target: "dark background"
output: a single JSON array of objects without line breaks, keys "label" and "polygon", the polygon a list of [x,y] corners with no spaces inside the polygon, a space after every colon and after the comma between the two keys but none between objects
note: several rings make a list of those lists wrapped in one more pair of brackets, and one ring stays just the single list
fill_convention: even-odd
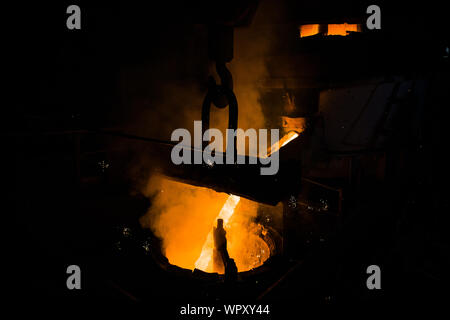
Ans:
[{"label": "dark background", "polygon": [[[4,275],[12,286],[6,291],[10,299],[23,304],[33,301],[89,302],[110,299],[128,300],[121,291],[98,279],[146,272],[137,257],[134,264],[113,260],[108,253],[117,226],[129,225],[138,229],[137,218],[145,212],[150,202],[143,197],[127,198],[136,181],[122,177],[102,177],[102,190],[80,189],[73,159],[77,136],[51,135],[47,133],[112,128],[130,128],[140,113],[139,107],[128,105],[127,96],[144,95],[149,99],[160,99],[160,84],[165,82],[194,83],[205,92],[208,71],[207,50],[202,26],[217,19],[217,7],[233,7],[236,3],[220,1],[216,3],[156,1],[142,3],[100,4],[84,1],[63,3],[18,3],[3,13],[7,17],[6,68],[12,71],[7,77],[8,88],[2,109],[3,155],[7,189],[4,216],[13,218],[11,223],[5,223],[7,254],[3,260],[9,271]],[[310,300],[323,303],[326,296],[337,297],[332,303],[380,303],[398,301],[438,302],[447,298],[448,236],[446,220],[448,209],[446,120],[448,113],[448,58],[443,58],[444,48],[449,46],[448,20],[443,3],[421,2],[379,3],[382,13],[382,30],[356,44],[361,51],[353,65],[330,64],[329,79],[392,75],[420,76],[429,80],[428,90],[422,95],[429,100],[420,119],[420,135],[408,134],[396,138],[409,149],[400,180],[385,181],[383,185],[370,186],[352,199],[357,212],[369,212],[349,219],[335,240],[323,248],[280,294],[281,305],[293,306],[300,301]],[[286,9],[278,16],[274,13],[272,23],[294,23],[364,16],[367,3],[352,1],[285,1]],[[360,283],[365,277],[362,266],[379,262],[383,271],[382,292],[365,293]],[[81,265],[84,291],[67,292],[65,267],[70,264]],[[71,4],[80,5],[82,14],[82,30],[67,30],[65,9]],[[91,149],[120,144],[115,139],[88,135],[81,138]],[[281,38],[271,50],[295,53],[298,45],[295,41]],[[155,305],[171,299],[169,290],[164,295],[152,294],[146,299]],[[105,159],[105,153],[91,158],[81,170],[99,170],[89,167]],[[144,66],[138,78],[128,79],[126,71]],[[128,162],[124,158],[110,155],[108,161],[117,165]],[[325,62],[328,48],[319,46],[319,52]],[[161,120],[148,119],[149,126]],[[343,271],[336,276],[336,267]],[[142,283],[142,292],[149,289]]]}]

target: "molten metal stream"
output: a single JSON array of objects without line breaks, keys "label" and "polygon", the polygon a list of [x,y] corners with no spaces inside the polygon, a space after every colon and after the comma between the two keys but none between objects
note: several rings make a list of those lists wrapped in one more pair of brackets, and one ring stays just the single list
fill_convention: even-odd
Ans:
[{"label": "molten metal stream", "polygon": [[[207,270],[207,268],[212,259],[214,246],[212,230],[208,234],[207,239],[204,244],[200,256],[195,263],[195,268],[202,270]],[[215,221],[218,219],[223,219],[224,227],[226,227],[231,217],[234,213],[236,207],[240,200],[240,196],[230,195],[226,201]]]},{"label": "molten metal stream", "polygon": [[290,131],[290,132],[283,136],[279,141],[275,143],[271,146],[269,155],[279,150],[279,149],[287,144],[299,136],[299,134],[298,133],[294,131]]},{"label": "molten metal stream", "polygon": [[[206,271],[212,259],[214,246],[213,235],[212,229],[208,234],[205,242],[202,248],[201,254],[195,263],[195,268],[201,270]],[[240,200],[240,197],[235,195],[230,195],[223,206],[218,216],[216,217],[215,222],[218,219],[223,219],[224,227],[227,227],[230,219],[234,213],[236,207]],[[287,134],[281,139],[273,145],[272,145],[271,149],[270,154],[274,152],[294,139],[300,135],[292,131]]]}]

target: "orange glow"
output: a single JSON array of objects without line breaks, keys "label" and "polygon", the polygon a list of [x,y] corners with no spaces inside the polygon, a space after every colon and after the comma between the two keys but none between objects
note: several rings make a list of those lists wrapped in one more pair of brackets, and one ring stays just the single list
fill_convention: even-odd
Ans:
[{"label": "orange glow", "polygon": [[291,131],[280,140],[279,145],[280,143],[282,148],[284,146],[293,140],[300,135],[297,132]]},{"label": "orange glow", "polygon": [[[230,257],[234,259],[239,272],[250,270],[263,264],[270,256],[270,247],[260,236],[265,230],[264,226],[253,222],[256,217],[259,204],[235,195],[229,195],[217,192],[207,188],[197,187],[171,180],[161,175],[154,175],[148,182],[146,194],[152,201],[152,205],[146,215],[142,217],[140,221],[142,226],[150,228],[162,240],[163,252],[170,263],[191,270],[195,268],[207,272],[224,272],[219,270],[215,270],[212,261],[214,245],[213,234],[213,227],[218,219],[223,219],[226,233],[228,252]],[[291,131],[272,147],[272,149],[284,146],[298,136],[297,132]]]},{"label": "orange glow", "polygon": [[[326,35],[334,35],[347,36],[351,32],[361,32],[361,24],[352,24],[344,23],[342,24],[333,24],[323,25],[323,29],[328,31],[323,34]],[[300,38],[312,36],[318,34],[319,34],[319,30],[322,26],[319,24],[310,24],[306,25],[302,25],[299,27],[300,33]]]},{"label": "orange glow", "polygon": [[218,272],[214,268],[214,264],[210,263],[212,255],[213,243],[212,229],[218,218],[222,218],[227,234],[228,250],[230,257],[234,259],[239,272],[246,271],[259,266],[270,257],[270,249],[268,245],[259,235],[265,229],[262,225],[252,222],[256,217],[259,204],[235,195],[229,195],[201,187],[197,187],[171,180],[161,175],[155,175],[149,180],[146,194],[152,201],[152,205],[147,213],[140,220],[142,226],[150,228],[162,241],[163,253],[171,264],[184,268],[193,270],[195,268],[208,272]]},{"label": "orange glow", "polygon": [[[214,246],[213,235],[212,229],[208,234],[207,239],[204,244],[200,256],[195,263],[195,267],[200,270],[207,271],[212,259]],[[219,219],[223,219],[224,228],[228,228],[228,223],[231,217],[234,213],[236,207],[240,200],[240,196],[230,195],[215,220]]]},{"label": "orange glow", "polygon": [[[214,248],[213,233],[212,229],[211,229],[204,244],[200,255],[195,264],[195,267],[200,270],[206,271],[210,271],[212,268],[211,264],[213,253]],[[229,221],[235,212],[235,209],[240,200],[240,196],[230,195],[221,210],[219,214],[214,221],[217,221],[217,219],[223,219],[224,228],[229,228]],[[281,138],[280,140],[272,145],[269,155],[287,144],[294,139],[300,135],[296,132],[292,131]]]},{"label": "orange glow", "polygon": [[272,145],[268,154],[268,156],[273,153],[279,150],[279,149],[287,144],[299,136],[299,133],[298,133],[294,131],[290,131],[285,135],[277,142]]},{"label": "orange glow", "polygon": [[327,35],[336,35],[347,36],[349,31],[350,32],[360,32],[360,26],[357,24],[349,24],[346,23],[342,24],[329,24],[328,26],[328,30]]},{"label": "orange glow", "polygon": [[300,28],[300,37],[306,37],[315,35],[319,33],[319,24],[310,24],[306,25],[301,25]]}]

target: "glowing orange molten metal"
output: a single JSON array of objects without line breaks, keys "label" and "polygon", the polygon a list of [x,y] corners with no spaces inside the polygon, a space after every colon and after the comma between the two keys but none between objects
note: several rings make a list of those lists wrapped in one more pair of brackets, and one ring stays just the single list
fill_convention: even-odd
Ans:
[{"label": "glowing orange molten metal", "polygon": [[269,156],[273,153],[279,150],[279,149],[287,144],[299,136],[299,134],[298,133],[294,131],[290,131],[289,133],[285,135],[277,142],[272,145],[269,150],[268,155]]},{"label": "glowing orange molten metal", "polygon": [[[213,234],[212,229],[208,234],[205,242],[202,248],[201,254],[195,263],[195,267],[200,270],[206,271],[210,271],[212,267],[210,265],[212,260],[214,247]],[[230,195],[226,201],[215,221],[218,219],[223,219],[224,227],[227,228],[229,220],[233,216],[236,207],[240,200],[240,197],[235,195]],[[281,138],[278,142],[274,143],[271,147],[270,154],[278,150],[283,146],[287,144],[294,139],[300,135],[293,130]]]},{"label": "glowing orange molten metal", "polygon": [[[144,191],[152,201],[152,205],[145,216],[141,217],[140,221],[143,227],[150,228],[162,241],[162,247],[163,253],[171,264],[192,270],[196,268],[206,272],[224,272],[214,269],[213,256],[214,247],[213,226],[219,218],[223,220],[226,231],[227,247],[230,258],[234,259],[239,272],[243,272],[260,266],[270,257],[272,248],[261,236],[267,233],[263,225],[254,222],[260,208],[264,208],[262,204],[234,195],[229,195],[207,188],[195,186],[172,180],[160,175],[154,174],[150,178]],[[271,147],[271,152],[287,144],[298,136],[297,132],[291,131]],[[275,217],[280,217],[282,213],[282,207],[265,208],[273,213]]]},{"label": "glowing orange molten metal", "polygon": [[[208,270],[208,267],[212,259],[214,246],[213,236],[212,231],[210,231],[204,244],[200,256],[195,263],[196,268],[204,271]],[[219,214],[216,218],[215,221],[218,219],[223,219],[224,227],[227,227],[229,220],[234,213],[236,207],[240,200],[240,196],[230,195],[226,201]]]}]

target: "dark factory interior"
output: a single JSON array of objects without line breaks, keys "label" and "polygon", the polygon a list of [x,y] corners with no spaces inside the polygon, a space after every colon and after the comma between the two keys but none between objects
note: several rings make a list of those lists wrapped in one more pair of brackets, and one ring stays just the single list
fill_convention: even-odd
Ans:
[{"label": "dark factory interior", "polygon": [[[14,70],[8,78],[12,100],[3,106],[3,133],[7,194],[4,215],[13,218],[6,226],[6,267],[9,298],[21,304],[34,302],[79,304],[111,300],[157,308],[170,305],[165,318],[177,317],[180,304],[269,304],[274,319],[278,313],[314,303],[330,305],[367,303],[375,306],[398,301],[425,303],[445,301],[450,263],[448,239],[448,170],[444,122],[448,117],[450,84],[448,15],[443,3],[306,0],[216,1],[94,3],[86,1],[30,4],[18,3],[8,12],[11,44],[2,48],[13,56],[5,62]],[[261,163],[248,164],[252,157],[245,148],[245,164],[174,164],[170,154],[176,144],[170,136],[176,128],[194,129],[194,121],[202,121],[202,133],[207,128],[280,129],[279,170],[273,175],[260,175]],[[221,268],[217,267],[211,239],[220,217],[224,222],[229,250]],[[81,271],[81,290],[67,290],[69,265],[77,265]],[[69,29],[67,7],[76,3],[81,10],[81,29]],[[369,29],[367,8],[375,3],[381,9],[381,27]],[[381,288],[368,289],[369,265],[381,269]],[[189,156],[203,155],[202,149],[189,148]]]}]

